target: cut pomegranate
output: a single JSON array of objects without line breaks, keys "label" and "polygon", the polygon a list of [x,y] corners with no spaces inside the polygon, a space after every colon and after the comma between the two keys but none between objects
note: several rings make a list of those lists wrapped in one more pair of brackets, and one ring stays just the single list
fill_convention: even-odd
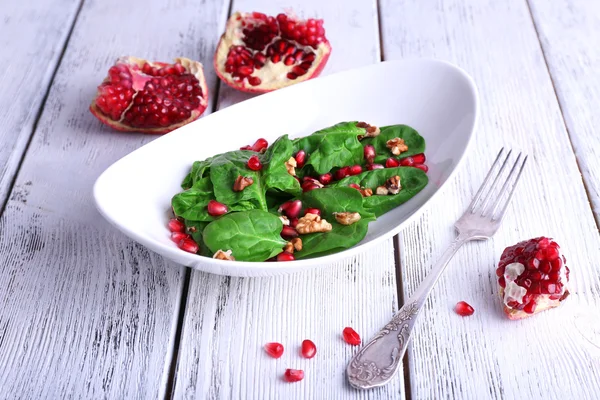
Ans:
[{"label": "cut pomegranate", "polygon": [[386,168],[394,168],[400,166],[400,162],[395,158],[391,157],[386,160],[386,165],[385,163]]},{"label": "cut pomegranate", "polygon": [[460,315],[463,316],[469,316],[473,314],[474,312],[474,308],[470,305],[463,301],[461,301],[456,304],[455,308],[455,312]]},{"label": "cut pomegranate", "polygon": [[262,165],[258,157],[258,156],[255,155],[250,157],[247,164],[250,169],[254,171],[258,171],[262,169]]},{"label": "cut pomegranate", "polygon": [[336,180],[340,180],[348,176],[349,174],[350,167],[342,167],[334,173],[334,179]]},{"label": "cut pomegranate", "polygon": [[194,254],[198,252],[199,248],[198,244],[193,240],[189,238],[184,238],[186,239],[182,239],[179,243],[179,248],[187,252],[194,253]]},{"label": "cut pomegranate", "polygon": [[263,138],[259,138],[252,146],[248,145],[240,148],[240,150],[248,150],[263,153],[265,152],[268,146],[268,142],[267,140]]},{"label": "cut pomegranate", "polygon": [[247,92],[262,93],[274,90],[318,76],[325,66],[331,51],[331,46],[326,38],[322,20],[314,19],[301,20],[292,15],[280,14],[275,18],[258,12],[244,13],[236,12],[229,18],[226,29],[219,42],[214,58],[214,66],[218,76],[231,87]]},{"label": "cut pomegranate", "polygon": [[332,174],[328,173],[327,173],[325,174],[324,174],[319,177],[319,182],[320,180],[321,184],[326,185],[330,183],[332,179]]},{"label": "cut pomegranate", "polygon": [[317,351],[315,343],[310,340],[304,340],[302,343],[301,348],[301,352],[302,356],[309,359],[314,357],[316,355],[316,351]]},{"label": "cut pomegranate", "polygon": [[177,219],[170,219],[168,223],[168,227],[171,232],[184,232],[185,228],[185,224]]},{"label": "cut pomegranate", "polygon": [[362,167],[359,165],[354,165],[349,168],[348,174],[351,176],[357,175],[363,172]]},{"label": "cut pomegranate", "polygon": [[309,214],[321,215],[321,213],[320,209],[316,208],[308,208],[305,210],[305,214]]},{"label": "cut pomegranate", "polygon": [[198,118],[206,109],[208,102],[208,93],[201,63],[184,58],[176,58],[174,64],[148,61],[133,57],[122,57],[108,70],[108,75],[98,89],[96,96],[90,106],[90,111],[104,124],[121,131],[133,131],[158,134],[169,132]]},{"label": "cut pomegranate", "polygon": [[413,167],[420,169],[427,173],[428,171],[428,166],[424,164],[414,164]]},{"label": "cut pomegranate", "polygon": [[384,167],[383,165],[379,164],[370,164],[368,165],[367,166],[367,170],[370,171],[377,169],[383,169]]},{"label": "cut pomegranate", "polygon": [[300,150],[294,157],[296,161],[297,165],[298,168],[302,168],[305,164],[306,160],[306,154],[304,150]]},{"label": "cut pomegranate", "polygon": [[368,164],[372,164],[376,156],[376,154],[374,146],[370,145],[365,145],[364,148],[364,158],[367,163]]},{"label": "cut pomegranate", "polygon": [[350,327],[346,327],[343,331],[343,337],[344,341],[351,345],[357,346],[356,345],[361,345],[361,339],[359,335],[355,330]]},{"label": "cut pomegranate", "polygon": [[520,319],[557,306],[567,297],[569,293],[566,287],[569,280],[569,268],[565,265],[566,259],[560,252],[560,248],[557,243],[546,237],[539,237],[518,243],[513,246],[506,248],[502,254],[496,273],[498,277],[499,291],[504,303],[504,311],[510,319]]},{"label": "cut pomegranate", "polygon": [[269,342],[271,343],[267,343],[264,347],[265,350],[268,355],[274,358],[280,358],[284,352],[284,348],[282,344],[275,342]]},{"label": "cut pomegranate", "polygon": [[302,202],[299,200],[291,200],[284,203],[280,206],[278,211],[283,213],[284,214],[289,218],[294,218],[298,217],[302,209]]},{"label": "cut pomegranate", "polygon": [[172,232],[171,235],[171,240],[176,243],[179,244],[183,239],[187,239],[191,237],[187,234],[182,232]]},{"label": "cut pomegranate", "polygon": [[219,216],[227,213],[229,211],[228,210],[227,206],[221,203],[214,200],[210,200],[208,203],[207,208],[208,214],[212,216]]},{"label": "cut pomegranate", "polygon": [[298,236],[299,235],[295,228],[291,226],[285,225],[284,225],[282,229],[281,236],[285,238],[293,238]]},{"label": "cut pomegranate", "polygon": [[278,254],[277,257],[277,261],[281,262],[290,261],[294,261],[295,259],[295,258],[293,254],[286,251],[283,252]]},{"label": "cut pomegranate", "polygon": [[290,369],[286,369],[285,373],[284,374],[284,378],[286,381],[291,383],[301,381],[304,377],[304,371],[302,370]]}]

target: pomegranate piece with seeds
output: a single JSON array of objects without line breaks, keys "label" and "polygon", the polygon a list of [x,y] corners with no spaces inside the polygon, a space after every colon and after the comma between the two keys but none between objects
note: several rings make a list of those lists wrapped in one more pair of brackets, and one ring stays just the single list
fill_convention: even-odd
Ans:
[{"label": "pomegranate piece with seeds", "polygon": [[343,337],[344,341],[351,345],[352,345],[356,346],[361,344],[361,339],[359,335],[355,330],[350,327],[346,327],[343,331]]},{"label": "pomegranate piece with seeds", "polygon": [[463,301],[461,301],[456,304],[455,309],[454,309],[456,313],[464,317],[465,316],[469,316],[473,314],[474,312],[474,308],[470,305]]},{"label": "pomegranate piece with seeds", "polygon": [[331,46],[325,35],[322,20],[316,19],[302,20],[292,15],[280,14],[275,17],[256,12],[244,13],[236,12],[229,18],[226,29],[219,42],[214,58],[214,66],[219,78],[233,88],[247,92],[262,93],[274,90],[316,77],[323,70],[331,52]]},{"label": "pomegranate piece with seeds", "polygon": [[271,342],[264,345],[265,350],[268,355],[274,358],[279,358],[283,355],[284,349],[283,345],[279,343],[275,342]]},{"label": "pomegranate piece with seeds", "polygon": [[566,258],[561,254],[559,245],[550,238],[542,237],[537,237],[506,248],[502,254],[496,273],[500,288],[499,292],[504,304],[504,311],[510,319],[521,319],[551,308],[556,307],[569,295],[567,284],[569,280],[569,269],[566,265]]},{"label": "pomegranate piece with seeds", "polygon": [[97,93],[90,107],[90,111],[103,123],[117,130],[160,134],[169,132],[199,118],[208,105],[208,93],[202,65],[198,62],[183,58],[177,58],[173,64],[148,61],[134,57],[122,57],[108,70],[108,75],[99,87]]},{"label": "pomegranate piece with seeds", "polygon": [[304,371],[302,370],[290,369],[286,369],[284,376],[285,381],[292,383],[292,382],[296,382],[301,381],[304,377]]},{"label": "pomegranate piece with seeds", "polygon": [[302,342],[301,348],[301,352],[302,356],[309,359],[314,357],[316,355],[316,351],[317,351],[315,343],[310,340],[307,339]]}]

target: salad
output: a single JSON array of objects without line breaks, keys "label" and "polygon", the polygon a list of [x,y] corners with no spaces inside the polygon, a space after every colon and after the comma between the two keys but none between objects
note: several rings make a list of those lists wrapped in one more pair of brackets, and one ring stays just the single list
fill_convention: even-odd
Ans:
[{"label": "salad", "polygon": [[410,199],[428,184],[425,154],[425,140],[416,130],[406,125],[392,125],[379,128],[363,122],[342,122],[297,139],[291,139],[285,134],[269,146],[266,140],[260,139],[253,145],[194,162],[190,171],[181,184],[183,191],[172,197],[172,207],[175,217],[169,223],[172,238],[183,250],[219,259],[259,262],[269,260],[286,261],[321,256],[341,251],[357,244],[365,237],[370,222]]}]

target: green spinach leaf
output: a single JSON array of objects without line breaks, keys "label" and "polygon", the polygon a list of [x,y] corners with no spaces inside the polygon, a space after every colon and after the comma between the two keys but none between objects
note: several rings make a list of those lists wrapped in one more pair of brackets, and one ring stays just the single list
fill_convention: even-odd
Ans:
[{"label": "green spinach leaf", "polygon": [[212,199],[216,199],[213,193],[213,187],[209,178],[205,177],[195,182],[191,188],[174,196],[171,203],[176,216],[195,221],[211,221],[216,218],[208,214],[207,209],[208,202]]},{"label": "green spinach leaf", "polygon": [[364,138],[361,143],[364,145],[370,144],[374,146],[377,155],[374,162],[384,164],[386,159],[393,156],[386,145],[387,141],[396,138],[404,139],[405,143],[408,147],[408,151],[401,153],[400,157],[406,157],[412,155],[423,153],[425,150],[425,140],[416,130],[406,125],[393,125],[380,128],[381,131],[379,135],[373,138]]},{"label": "green spinach leaf", "polygon": [[189,220],[187,218],[184,222],[188,232],[200,247],[200,254],[208,257],[212,257],[213,253],[211,253],[207,246],[204,242],[203,237],[203,232],[205,228],[210,222],[204,222]]},{"label": "green spinach leaf", "polygon": [[360,192],[353,188],[348,187],[344,186],[323,188],[314,190],[304,193],[301,199],[305,208],[310,207],[320,208],[322,217],[326,219],[330,222],[336,222],[333,213],[340,212],[357,212],[361,214],[361,221],[365,220],[369,221],[374,219],[374,215],[370,211],[365,209],[363,205],[363,198]]},{"label": "green spinach leaf", "polygon": [[278,139],[270,146],[265,154],[260,157],[263,165],[262,174],[262,180],[265,192],[274,189],[296,196],[301,194],[302,190],[299,182],[291,175],[287,171],[285,164],[293,155],[294,149],[292,141],[285,135]]},{"label": "green spinach leaf", "polygon": [[335,220],[330,221],[333,227],[331,231],[323,233],[313,233],[301,236],[304,249],[294,254],[296,259],[308,258],[322,256],[335,253],[351,247],[357,244],[365,237],[368,230],[368,221],[362,219],[358,222],[347,226],[339,224]]},{"label": "green spinach leaf", "polygon": [[195,161],[192,166],[192,169],[184,179],[181,185],[182,189],[188,189],[192,187],[195,183],[203,178],[207,175],[210,165],[212,158],[202,161]]}]

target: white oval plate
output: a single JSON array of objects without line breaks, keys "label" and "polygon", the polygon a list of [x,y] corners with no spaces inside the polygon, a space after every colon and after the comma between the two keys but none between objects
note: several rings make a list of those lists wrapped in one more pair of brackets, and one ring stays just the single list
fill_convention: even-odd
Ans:
[{"label": "white oval plate", "polygon": [[[216,274],[236,276],[263,276],[285,274],[322,266],[367,250],[372,245],[397,233],[423,210],[425,205],[453,175],[466,153],[473,134],[478,112],[477,90],[472,78],[459,68],[448,63],[434,60],[410,60],[381,63],[312,80],[254,98],[209,115],[155,140],[114,163],[97,180],[94,187],[96,205],[103,216],[131,238],[177,263]],[[370,224],[367,236],[358,245],[339,253],[318,258],[286,262],[240,262],[217,260],[180,251],[171,240],[167,226],[172,196],[181,191],[180,184],[193,162],[252,143],[260,136],[271,142],[284,133],[293,137],[303,136],[336,123],[350,120],[365,121],[373,125],[406,124],[412,126],[426,139],[426,154],[430,180],[428,186],[415,197]]]}]

